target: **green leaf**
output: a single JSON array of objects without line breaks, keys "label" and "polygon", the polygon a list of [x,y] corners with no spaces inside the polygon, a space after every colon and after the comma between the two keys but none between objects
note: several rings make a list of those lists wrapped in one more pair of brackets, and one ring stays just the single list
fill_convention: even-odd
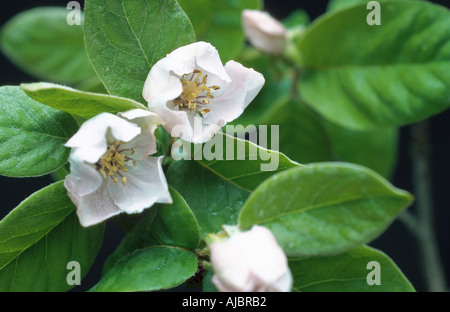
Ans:
[{"label": "green leaf", "polygon": [[[168,170],[167,175],[169,184],[179,192],[190,206],[198,222],[202,238],[211,233],[215,233],[221,230],[221,226],[225,224],[236,224],[240,209],[251,192],[262,182],[276,173],[299,165],[282,154],[275,151],[269,151],[249,142],[219,133],[210,141],[202,145],[198,144],[191,150],[197,161],[183,160],[172,163]],[[214,159],[208,160],[204,155],[213,148],[214,144],[222,145],[224,149],[215,149],[221,152],[216,154]],[[268,165],[273,167],[274,171],[260,171]],[[260,155],[265,155],[266,160],[261,160]]]},{"label": "green leaf", "polygon": [[188,18],[175,0],[85,0],[85,39],[88,55],[96,71],[109,93],[142,102],[142,89],[147,76],[152,66],[158,61],[177,48],[195,41],[194,32]]},{"label": "green leaf", "polygon": [[62,181],[53,184],[31,195],[0,222],[0,291],[65,291],[73,287],[67,284],[67,275],[71,272],[66,268],[69,261],[79,261],[81,270],[81,277],[87,273],[96,256],[101,244],[103,235],[103,226],[98,226],[86,228],[81,227],[75,212],[75,207],[67,195]]},{"label": "green leaf", "polygon": [[91,290],[96,291],[145,291],[165,289],[177,286],[191,277],[197,270],[198,262],[194,250],[200,242],[200,235],[197,222],[190,208],[184,200],[172,187],[170,191],[174,204],[154,207],[145,214],[143,218],[127,235],[117,249],[108,259],[105,265],[102,280]]},{"label": "green leaf", "polygon": [[196,249],[200,241],[200,235],[197,221],[192,213],[191,209],[179,193],[172,188],[169,188],[173,203],[169,205],[160,205],[149,210],[138,224],[128,233],[114,253],[110,256],[105,264],[104,273],[108,272],[110,268],[122,258],[138,250],[147,248],[153,246],[166,246],[179,247],[192,250]]},{"label": "green leaf", "polygon": [[18,177],[37,176],[47,174],[64,165],[67,161],[70,150],[63,145],[78,129],[76,121],[68,114],[43,105],[29,98],[19,87],[9,86],[0,87],[0,174],[5,176]]},{"label": "green leaf", "polygon": [[221,59],[225,62],[235,57],[241,50],[244,44],[245,38],[241,23],[241,14],[244,9],[252,9],[257,10],[262,7],[262,0],[218,0],[214,1],[206,0],[177,0],[190,19],[196,34],[197,40],[209,42],[218,49]]},{"label": "green leaf", "polygon": [[361,244],[368,243],[384,231],[396,217],[400,213],[412,202],[412,197],[409,193],[395,188],[380,176],[371,170],[357,165],[341,163],[318,163],[291,169],[273,176],[261,184],[250,196],[241,211],[239,218],[239,227],[244,228],[257,224],[268,227],[274,234],[282,247],[289,256],[307,256],[333,254],[343,252]]},{"label": "green leaf", "polygon": [[178,247],[162,246],[152,246],[145,249],[138,250],[124,257],[112,267],[99,283],[91,290],[99,292],[112,292],[151,291],[172,288],[179,285],[185,281],[196,272],[198,263],[194,253]]},{"label": "green leaf", "polygon": [[30,84],[21,84],[21,87],[29,97],[41,103],[59,110],[88,119],[101,113],[106,112],[114,114],[137,108],[147,110],[145,106],[139,103],[129,99],[103,94],[84,92],[63,86],[47,83],[32,83]]},{"label": "green leaf", "polygon": [[298,48],[304,61],[305,70],[299,83],[299,89],[305,101],[326,118],[344,127],[362,130],[405,125],[419,121],[447,109],[450,105],[450,11],[443,7],[423,1],[384,1],[381,5],[381,25],[368,26],[366,18],[369,13],[365,5],[358,5],[331,13],[316,21],[306,32],[298,44]]},{"label": "green leaf", "polygon": [[66,19],[69,12],[65,7],[38,7],[21,13],[15,16],[3,26],[0,36],[0,46],[3,53],[13,62],[24,71],[42,80],[71,84],[75,84],[87,79],[98,79],[87,56],[84,44],[82,26],[69,26]]},{"label": "green leaf", "polygon": [[145,214],[143,218],[126,236],[115,252],[110,256],[105,264],[102,280],[91,290],[96,291],[145,291],[165,289],[177,286],[188,279],[197,271],[198,263],[194,250],[200,242],[200,236],[197,222],[190,208],[184,200],[174,189],[170,188],[173,204],[153,207]]},{"label": "green leaf", "polygon": [[[304,292],[410,292],[415,291],[413,287],[394,262],[386,255],[380,251],[366,246],[360,246],[345,253],[332,256],[297,259],[290,259],[289,266],[294,279],[293,290]],[[380,285],[368,285],[367,281],[367,277],[371,270],[367,268],[368,262],[375,261],[379,263],[380,267]]]}]

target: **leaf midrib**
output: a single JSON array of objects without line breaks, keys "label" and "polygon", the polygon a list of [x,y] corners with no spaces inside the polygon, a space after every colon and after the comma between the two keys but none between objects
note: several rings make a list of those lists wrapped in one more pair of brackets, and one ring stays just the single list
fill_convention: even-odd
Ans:
[{"label": "leaf midrib", "polygon": [[64,137],[62,137],[58,136],[43,132],[38,132],[27,130],[16,128],[10,127],[6,127],[0,126],[0,130],[6,129],[7,130],[12,130],[18,132],[27,134],[34,135],[49,137],[53,139],[55,139],[63,141],[66,141],[70,138]]}]

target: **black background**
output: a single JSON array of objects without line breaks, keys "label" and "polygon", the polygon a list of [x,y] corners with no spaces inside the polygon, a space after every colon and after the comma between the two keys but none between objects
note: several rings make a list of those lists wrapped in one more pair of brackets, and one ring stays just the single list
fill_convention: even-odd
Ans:
[{"label": "black background", "polygon": [[[449,203],[450,199],[450,164],[449,160],[450,142],[448,137],[450,126],[450,110],[429,119],[430,124],[432,151],[432,167],[434,210],[434,222],[442,260],[446,273],[447,281],[450,281],[450,219]],[[426,291],[423,279],[420,260],[415,241],[400,221],[394,221],[387,231],[374,241],[370,245],[383,251],[391,257],[409,279],[418,291]],[[0,196],[1,200],[0,213],[0,219],[29,195],[52,182],[49,177],[17,179],[0,177]],[[83,281],[83,285],[76,287],[74,291],[90,289],[100,277],[102,265],[123,236],[123,232],[112,223],[108,221],[103,245],[101,251],[88,275]],[[265,0],[265,9],[278,19],[286,17],[289,13],[298,8],[306,10],[313,19],[324,13],[328,0],[317,1],[285,0]],[[411,180],[410,143],[410,127],[401,127],[398,162],[392,182],[397,187],[413,192]],[[0,11],[0,26],[16,14],[22,11],[33,7],[54,5],[65,6],[69,1],[30,1],[23,0],[4,2]],[[16,85],[26,82],[36,82],[35,78],[29,76],[10,63],[4,56],[0,53],[0,85]],[[429,1],[449,6],[449,0],[443,1]],[[415,209],[413,205],[410,209],[413,213]]]}]

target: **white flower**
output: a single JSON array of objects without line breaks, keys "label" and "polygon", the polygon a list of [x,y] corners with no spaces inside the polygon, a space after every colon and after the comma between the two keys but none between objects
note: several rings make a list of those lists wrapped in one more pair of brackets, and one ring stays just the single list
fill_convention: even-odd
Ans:
[{"label": "white flower", "polygon": [[[198,42],[177,49],[156,63],[152,68],[146,80],[143,91],[143,97],[148,103],[149,109],[161,116],[164,123],[163,127],[174,137],[179,137],[190,142],[199,143],[207,141],[224,125],[240,116],[249,103],[254,99],[261,89],[265,81],[261,74],[234,61],[229,61],[224,67],[221,61],[218,52],[210,43]],[[194,121],[195,117],[201,117],[202,121],[201,131],[194,131]]]},{"label": "white flower", "polygon": [[156,152],[156,140],[154,133],[156,126],[162,122],[158,116],[145,110],[136,109],[117,115],[103,113],[90,119],[83,124],[75,135],[65,145],[72,148],[69,160],[71,168],[71,172],[66,178],[64,183],[69,196],[77,207],[77,212],[80,222],[84,226],[94,225],[122,212],[131,213],[138,213],[156,203],[172,203],[161,165],[162,157],[148,157]]},{"label": "white flower", "polygon": [[254,47],[263,52],[273,55],[279,55],[283,53],[286,42],[287,32],[285,28],[281,23],[266,12],[254,10],[244,10],[242,13],[242,20],[243,28],[247,38]]},{"label": "white flower", "polygon": [[231,235],[229,239],[222,241],[217,241],[210,244],[210,258],[215,273],[212,279],[212,281],[219,291],[228,292],[287,292],[291,290],[292,282],[292,277],[287,262],[286,256],[273,235],[267,228],[260,226],[253,226],[251,230],[246,232],[239,232]]}]

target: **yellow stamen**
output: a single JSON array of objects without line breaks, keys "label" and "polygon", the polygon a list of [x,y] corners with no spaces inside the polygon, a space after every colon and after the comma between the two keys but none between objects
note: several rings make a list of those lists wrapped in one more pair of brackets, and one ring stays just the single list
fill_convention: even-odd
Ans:
[{"label": "yellow stamen", "polygon": [[199,106],[206,105],[210,103],[208,99],[203,98],[215,99],[211,91],[220,89],[220,86],[214,86],[208,87],[207,82],[208,76],[203,74],[201,70],[195,70],[190,74],[184,74],[180,80],[182,84],[182,92],[180,96],[172,102],[177,105],[181,108],[186,108],[195,112],[203,114],[211,111]]},{"label": "yellow stamen", "polygon": [[136,161],[122,153],[128,150],[132,156],[136,152],[134,148],[122,150],[118,150],[120,146],[123,142],[116,140],[108,146],[108,148],[104,155],[102,156],[96,165],[98,170],[104,178],[110,177],[114,183],[118,183],[119,179],[116,175],[120,176],[123,184],[125,186],[127,181],[126,177],[122,176],[121,172],[127,173],[128,171],[126,160],[132,161],[134,167],[136,165]]}]

